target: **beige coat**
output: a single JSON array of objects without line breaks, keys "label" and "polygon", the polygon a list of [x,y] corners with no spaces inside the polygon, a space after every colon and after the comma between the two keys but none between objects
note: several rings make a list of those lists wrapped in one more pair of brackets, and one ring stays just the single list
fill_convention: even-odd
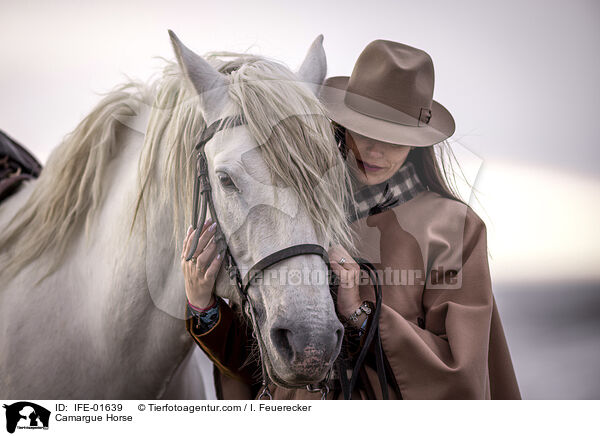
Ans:
[{"label": "beige coat", "polygon": [[[360,256],[372,262],[379,271],[382,282],[383,300],[380,322],[382,346],[394,379],[389,384],[390,398],[399,398],[394,387],[399,388],[402,399],[521,399],[503,329],[491,288],[486,240],[485,224],[469,207],[425,190],[406,203],[354,223]],[[219,321],[211,331],[198,336],[190,318],[186,322],[187,330],[215,364],[215,378],[219,399],[250,399],[255,397],[259,386],[253,383],[253,376],[260,370],[252,364],[246,364],[249,332],[235,311],[223,304]],[[354,398],[380,398],[380,389],[374,366],[366,365],[362,381],[353,394]],[[292,390],[271,386],[274,399],[317,399],[320,395],[303,389]],[[363,300],[374,301],[372,288],[366,285],[359,288]]]}]

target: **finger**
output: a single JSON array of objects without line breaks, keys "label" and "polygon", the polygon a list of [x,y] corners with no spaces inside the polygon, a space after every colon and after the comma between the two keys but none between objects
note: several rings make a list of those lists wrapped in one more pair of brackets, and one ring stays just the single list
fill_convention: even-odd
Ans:
[{"label": "finger", "polygon": [[355,261],[350,257],[350,258],[346,256],[340,254],[330,257],[330,262],[334,263],[345,269],[352,269],[352,265],[357,265]]},{"label": "finger", "polygon": [[223,258],[223,254],[219,253],[218,255],[214,257],[210,265],[207,269],[205,275],[205,279],[208,280],[213,280],[215,279],[218,272],[222,263]]},{"label": "finger", "polygon": [[188,279],[190,274],[189,275],[190,265],[189,267],[190,262],[185,260],[185,257],[182,257],[181,263],[181,267],[183,272],[184,277],[186,280]]},{"label": "finger", "polygon": [[[341,267],[347,270],[357,270],[359,267],[355,260],[347,252],[343,251],[345,252],[339,251],[334,251],[330,257],[330,263],[335,263]],[[340,264],[340,260],[344,259],[344,262]]]},{"label": "finger", "polygon": [[198,255],[197,260],[197,264],[199,268],[200,266],[204,272],[206,269],[209,265],[210,261],[215,255],[217,249],[216,242],[213,238],[204,250]]},{"label": "finger", "polygon": [[328,255],[330,259],[337,262],[342,256],[342,252],[341,248],[343,248],[339,245],[335,245],[337,246],[331,247],[328,251]]},{"label": "finger", "polygon": [[193,255],[195,258],[199,257],[200,253],[204,250],[214,234],[216,230],[216,223],[212,221],[212,223],[204,227],[199,240],[198,245]]},{"label": "finger", "polygon": [[203,232],[206,228],[207,228],[212,224],[213,224],[214,221],[210,216],[205,222],[202,227]]},{"label": "finger", "polygon": [[331,261],[330,266],[332,270],[338,277],[340,281],[340,285],[345,286],[343,287],[353,286],[358,283],[357,276],[359,270],[353,267],[345,268],[345,263],[342,267],[337,261]]},{"label": "finger", "polygon": [[345,250],[343,250],[339,255],[338,259],[338,263],[343,257],[344,261],[344,262],[340,265],[346,269],[358,270],[359,269],[359,265],[358,264],[352,256]]},{"label": "finger", "polygon": [[[193,241],[196,234],[196,232],[200,231],[202,232],[206,230],[210,225],[211,224],[211,220],[209,219],[203,224],[202,229],[193,229],[191,234],[188,237],[187,245],[186,245],[185,249],[185,253],[184,255],[186,259],[187,259],[189,251],[190,251],[192,242]],[[196,253],[192,254],[192,258],[196,258]],[[198,245],[199,247],[200,245],[200,241]]]},{"label": "finger", "polygon": [[345,269],[341,266],[340,266],[338,262],[330,259],[330,268],[339,276],[342,270],[344,270]]},{"label": "finger", "polygon": [[341,256],[343,257],[350,258],[352,257],[348,252],[343,246],[338,244],[330,248],[328,251],[331,255]]},{"label": "finger", "polygon": [[336,256],[339,251],[339,250],[341,247],[341,245],[337,245],[330,247],[328,250],[328,255],[331,257]]},{"label": "finger", "polygon": [[354,271],[355,273],[359,271],[360,267],[352,257],[348,258],[344,256],[345,262],[341,265],[344,269]]},{"label": "finger", "polygon": [[342,287],[352,288],[358,285],[359,283],[356,275],[354,271],[348,270],[344,270],[341,274],[340,280]]},{"label": "finger", "polygon": [[189,244],[190,235],[193,233],[193,229],[192,226],[189,226],[187,231],[186,236],[184,239],[184,241],[182,249],[182,254],[181,252],[182,259],[185,259],[187,251],[187,248]]},{"label": "finger", "polygon": [[332,262],[331,267],[332,271],[335,273],[339,280],[339,284],[345,287],[354,282],[353,277],[354,272],[346,269],[341,266],[336,262]]}]

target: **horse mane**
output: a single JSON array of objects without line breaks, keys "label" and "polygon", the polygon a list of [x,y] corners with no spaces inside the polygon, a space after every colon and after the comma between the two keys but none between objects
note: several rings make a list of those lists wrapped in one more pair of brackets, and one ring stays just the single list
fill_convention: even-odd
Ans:
[{"label": "horse mane", "polygon": [[0,254],[0,263],[3,267],[0,276],[4,283],[35,258],[40,256],[52,248],[55,252],[54,262],[56,266],[62,259],[74,229],[83,222],[88,234],[92,219],[101,204],[102,198],[102,183],[105,171],[109,163],[119,151],[117,134],[122,125],[118,117],[134,116],[140,104],[140,97],[145,90],[138,83],[130,82],[120,86],[109,92],[77,126],[72,132],[66,135],[58,147],[52,151],[28,199],[12,218],[0,236],[0,246],[4,248]]},{"label": "horse mane", "polygon": [[[0,277],[4,282],[33,260],[49,250],[53,251],[53,262],[44,278],[60,265],[75,229],[83,225],[88,236],[95,215],[103,202],[102,184],[106,168],[119,151],[118,133],[123,127],[121,119],[138,115],[143,105],[151,105],[150,117],[138,166],[139,193],[136,206],[132,205],[132,231],[145,197],[173,208],[175,216],[172,238],[179,244],[182,237],[181,223],[191,221],[192,196],[195,165],[193,149],[206,125],[199,106],[199,98],[176,63],[167,61],[162,75],[149,85],[130,80],[108,93],[51,154],[29,198],[11,220],[0,236],[0,265],[4,265]],[[345,163],[336,147],[332,127],[316,97],[288,68],[275,61],[255,55],[220,52],[213,52],[204,57],[230,79],[229,96],[234,103],[229,110],[243,114],[276,183],[283,183],[294,190],[311,219],[318,235],[333,244],[342,244],[352,253],[354,249],[353,239],[344,208],[352,199],[351,185]]]}]

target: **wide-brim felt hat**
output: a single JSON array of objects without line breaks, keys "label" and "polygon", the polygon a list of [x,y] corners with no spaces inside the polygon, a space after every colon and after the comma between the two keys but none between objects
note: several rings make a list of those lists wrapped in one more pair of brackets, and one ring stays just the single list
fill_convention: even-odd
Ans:
[{"label": "wide-brim felt hat", "polygon": [[403,44],[385,40],[377,40],[370,43],[363,51],[359,57],[350,76],[337,76],[326,79],[320,89],[319,97],[325,107],[328,117],[342,126],[361,135],[392,144],[422,147],[438,143],[451,136],[455,130],[455,123],[450,111],[433,99],[434,79],[434,72],[432,59],[425,51]]}]

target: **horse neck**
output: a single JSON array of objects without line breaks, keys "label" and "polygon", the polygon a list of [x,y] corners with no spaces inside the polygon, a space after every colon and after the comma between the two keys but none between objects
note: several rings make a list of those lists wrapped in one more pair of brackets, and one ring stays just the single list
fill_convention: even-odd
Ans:
[{"label": "horse neck", "polygon": [[[86,237],[82,224],[74,229],[65,257],[56,271],[38,284],[53,253],[46,252],[27,265],[0,293],[0,315],[9,330],[0,344],[0,355],[9,356],[8,349],[31,356],[27,374],[21,370],[15,359],[0,362],[15,380],[37,378],[30,391],[24,392],[21,385],[15,385],[14,396],[34,397],[51,395],[98,398],[105,397],[157,397],[191,345],[182,321],[185,298],[182,275],[175,266],[175,249],[165,229],[171,229],[169,208],[156,208],[149,200],[145,206],[148,228],[143,232],[144,216],[138,217],[131,235],[130,230],[138,191],[137,170],[144,137],[131,129],[123,134],[118,153],[107,167],[103,181],[103,200]],[[145,368],[148,375],[139,383],[130,383],[137,374],[129,373],[123,368]],[[43,377],[44,365],[61,369],[54,378]],[[62,332],[39,343],[39,325],[47,332]],[[94,367],[96,377],[89,378],[89,367]],[[106,381],[100,385],[96,379]]]},{"label": "horse neck", "polygon": [[[131,332],[142,322],[146,331],[155,335],[156,341],[166,337],[169,343],[180,332],[183,324],[177,324],[163,312],[180,320],[184,317],[181,308],[184,301],[183,279],[180,271],[174,244],[170,236],[173,226],[172,209],[169,204],[158,205],[151,196],[145,197],[143,205],[134,222],[134,213],[139,191],[138,163],[144,146],[144,135],[135,129],[125,128],[120,133],[119,152],[111,161],[106,170],[103,182],[103,203],[91,224],[89,235],[85,235],[81,228],[75,236],[64,268],[57,272],[54,282],[68,282],[77,276],[78,288],[86,287],[87,294],[83,303],[88,305],[88,311],[98,317],[103,329],[118,332]],[[72,289],[76,293],[86,293],[85,289]],[[122,339],[127,342],[126,334]]]}]

